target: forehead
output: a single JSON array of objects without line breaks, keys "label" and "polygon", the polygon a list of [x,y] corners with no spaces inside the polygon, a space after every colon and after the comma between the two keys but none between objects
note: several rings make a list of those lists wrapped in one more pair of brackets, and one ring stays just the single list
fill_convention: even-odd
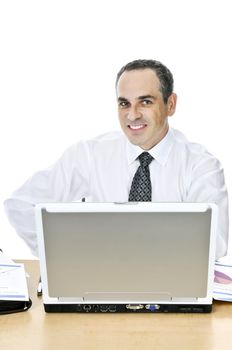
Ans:
[{"label": "forehead", "polygon": [[143,69],[128,71],[124,72],[119,79],[117,87],[117,93],[118,97],[133,98],[137,96],[140,96],[152,94],[156,94],[160,93],[160,82],[155,72],[151,69],[145,68],[147,69]]}]

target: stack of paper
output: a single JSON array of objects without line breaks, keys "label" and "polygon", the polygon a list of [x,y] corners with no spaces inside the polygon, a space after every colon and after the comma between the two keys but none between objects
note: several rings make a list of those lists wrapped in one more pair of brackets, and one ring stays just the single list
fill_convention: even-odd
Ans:
[{"label": "stack of paper", "polygon": [[224,260],[216,262],[215,265],[214,289],[213,294],[213,298],[217,300],[227,301],[232,302],[232,260],[226,261],[224,258]]},{"label": "stack of paper", "polygon": [[11,260],[5,256],[0,251],[0,301],[28,301],[29,299],[27,284],[25,272],[23,264],[16,263]]}]

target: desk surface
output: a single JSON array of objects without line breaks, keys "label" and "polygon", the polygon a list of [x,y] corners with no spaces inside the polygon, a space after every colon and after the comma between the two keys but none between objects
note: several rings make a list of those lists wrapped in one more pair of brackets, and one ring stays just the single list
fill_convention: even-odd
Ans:
[{"label": "desk surface", "polygon": [[33,304],[29,311],[22,313],[0,316],[0,346],[1,350],[15,349],[30,350],[76,349],[80,350],[117,349],[136,350],[169,349],[204,350],[211,349],[217,350],[232,349],[232,303],[215,302],[212,314],[46,314],[43,309],[42,300],[36,296],[36,291],[39,273],[38,261],[25,261],[26,269],[30,276],[29,283],[29,291]]}]

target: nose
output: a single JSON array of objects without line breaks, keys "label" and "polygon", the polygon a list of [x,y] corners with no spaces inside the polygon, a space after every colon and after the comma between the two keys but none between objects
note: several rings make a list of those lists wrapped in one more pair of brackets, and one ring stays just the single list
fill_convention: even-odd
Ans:
[{"label": "nose", "polygon": [[131,106],[129,111],[128,112],[127,119],[130,121],[134,121],[141,118],[142,116],[142,114],[136,106]]}]

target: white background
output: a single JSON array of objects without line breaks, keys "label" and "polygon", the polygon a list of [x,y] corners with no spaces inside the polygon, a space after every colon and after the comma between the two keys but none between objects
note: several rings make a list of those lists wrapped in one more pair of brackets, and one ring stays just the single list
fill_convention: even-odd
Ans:
[{"label": "white background", "polygon": [[[232,26],[230,6],[230,0],[171,1],[127,0],[68,1],[0,0],[0,152],[1,169],[0,174],[0,246],[6,254],[13,258],[31,258],[30,253],[25,245],[16,235],[6,219],[2,203],[4,199],[36,171],[53,163],[68,146],[81,139],[119,128],[117,117],[114,83],[117,72],[126,62],[139,58],[151,58],[159,60],[168,66],[173,73],[175,80],[175,90],[178,95],[178,107],[175,115],[170,120],[170,125],[183,131],[190,140],[204,144],[208,150],[219,158],[223,165],[230,198],[232,197],[232,177],[231,154],[232,145],[231,124],[231,101],[232,61],[231,40]],[[232,244],[230,240],[230,251],[232,251]]]}]

